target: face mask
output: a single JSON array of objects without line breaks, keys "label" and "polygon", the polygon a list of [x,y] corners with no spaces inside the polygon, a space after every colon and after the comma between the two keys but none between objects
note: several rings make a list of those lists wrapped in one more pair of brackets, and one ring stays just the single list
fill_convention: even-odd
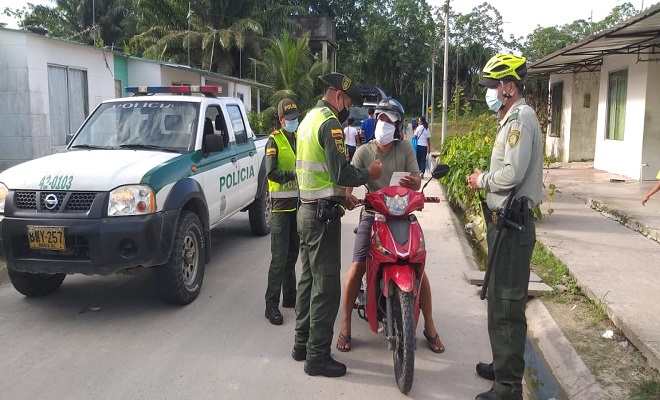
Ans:
[{"label": "face mask", "polygon": [[396,128],[394,125],[379,120],[376,124],[375,129],[375,138],[380,144],[385,145],[391,143],[394,139],[394,135]]},{"label": "face mask", "polygon": [[338,115],[337,117],[339,121],[339,122],[343,124],[348,118],[350,114],[350,112],[348,108],[346,108],[343,97],[342,95],[342,106],[344,107],[340,112],[339,110]]},{"label": "face mask", "polygon": [[286,120],[284,129],[288,132],[291,133],[295,132],[299,124],[298,119],[293,119],[295,120]]},{"label": "face mask", "polygon": [[498,89],[492,88],[488,88],[485,97],[488,106],[492,111],[497,112],[500,110],[503,105],[503,103],[499,100],[498,95]]}]

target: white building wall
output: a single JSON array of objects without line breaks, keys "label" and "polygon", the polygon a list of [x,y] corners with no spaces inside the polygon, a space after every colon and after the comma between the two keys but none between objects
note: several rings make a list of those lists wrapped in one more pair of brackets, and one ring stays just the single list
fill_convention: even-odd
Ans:
[{"label": "white building wall", "polygon": [[128,58],[128,86],[161,86],[161,66],[157,63],[149,62]]},{"label": "white building wall", "polygon": [[648,85],[646,95],[646,108],[644,116],[644,127],[642,161],[642,180],[655,180],[657,174],[660,169],[660,63],[647,63],[648,71]]},{"label": "white building wall", "polygon": [[172,68],[167,66],[162,66],[161,79],[160,86],[169,86],[174,84],[172,83],[183,83],[191,85],[201,85],[202,83],[201,75],[199,72],[183,70],[183,69]]},{"label": "white building wall", "polygon": [[81,69],[87,71],[88,91],[88,107],[90,112],[102,101],[114,97],[114,69],[113,54],[96,48],[48,38],[34,33],[16,30],[0,29],[0,68],[3,77],[0,81],[0,125],[4,128],[0,134],[0,169],[28,160],[50,154],[58,149],[51,144],[48,86],[48,65],[57,65]]},{"label": "white building wall", "polygon": [[[637,55],[614,55],[604,57],[601,70],[597,128],[596,152],[594,162],[594,168],[629,177],[636,180],[640,179],[642,148],[644,132],[644,119],[646,107],[647,80],[649,63],[637,63]],[[609,73],[626,68],[628,69],[628,79],[624,137],[622,141],[605,139],[607,123],[607,104],[609,80]]]},{"label": "white building wall", "polygon": [[569,150],[568,145],[570,142],[571,131],[570,130],[572,114],[571,116],[573,81],[573,75],[567,74],[554,74],[550,76],[550,87],[555,83],[563,82],[562,116],[561,133],[559,137],[550,136],[550,124],[546,128],[546,156],[555,158],[560,161],[565,162],[569,161]]}]

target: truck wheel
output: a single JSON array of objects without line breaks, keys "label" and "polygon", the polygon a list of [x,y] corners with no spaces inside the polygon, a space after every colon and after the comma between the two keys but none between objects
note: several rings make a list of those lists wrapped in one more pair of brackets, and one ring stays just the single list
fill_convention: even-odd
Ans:
[{"label": "truck wheel", "polygon": [[157,268],[158,287],[162,296],[170,303],[184,305],[191,303],[198,295],[201,289],[205,267],[205,257],[206,245],[203,232],[203,227],[196,214],[187,210],[183,210],[180,215],[175,235],[173,248],[167,263]]},{"label": "truck wheel", "polygon": [[39,274],[16,271],[10,268],[7,268],[8,275],[12,284],[17,291],[26,296],[31,297],[38,297],[46,295],[58,289],[67,275],[63,273],[47,274]]},{"label": "truck wheel", "polygon": [[271,214],[269,204],[270,202],[269,191],[265,190],[263,195],[255,200],[255,202],[250,206],[249,213],[249,220],[251,229],[254,234],[260,236],[264,236],[269,234],[271,229],[270,224]]}]

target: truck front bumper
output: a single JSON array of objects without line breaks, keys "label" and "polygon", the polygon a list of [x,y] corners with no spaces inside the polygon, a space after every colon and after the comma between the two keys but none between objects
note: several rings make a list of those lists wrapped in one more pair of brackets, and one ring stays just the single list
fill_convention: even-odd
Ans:
[{"label": "truck front bumper", "polygon": [[[95,275],[109,275],[127,268],[142,266],[152,266],[164,264],[169,258],[180,210],[170,210],[142,216],[111,217],[95,219],[0,217],[0,257],[6,261],[7,267],[17,271],[36,273],[57,273]],[[28,225],[55,227],[64,227],[66,250],[43,250],[31,249],[28,243],[27,230]]]}]

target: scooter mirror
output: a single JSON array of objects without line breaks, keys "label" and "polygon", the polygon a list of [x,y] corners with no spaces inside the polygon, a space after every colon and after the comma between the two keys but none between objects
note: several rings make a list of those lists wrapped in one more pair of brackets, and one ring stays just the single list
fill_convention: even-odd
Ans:
[{"label": "scooter mirror", "polygon": [[450,167],[446,164],[437,164],[435,168],[434,168],[432,172],[432,176],[434,179],[438,179],[443,177],[447,175],[450,171]]}]

